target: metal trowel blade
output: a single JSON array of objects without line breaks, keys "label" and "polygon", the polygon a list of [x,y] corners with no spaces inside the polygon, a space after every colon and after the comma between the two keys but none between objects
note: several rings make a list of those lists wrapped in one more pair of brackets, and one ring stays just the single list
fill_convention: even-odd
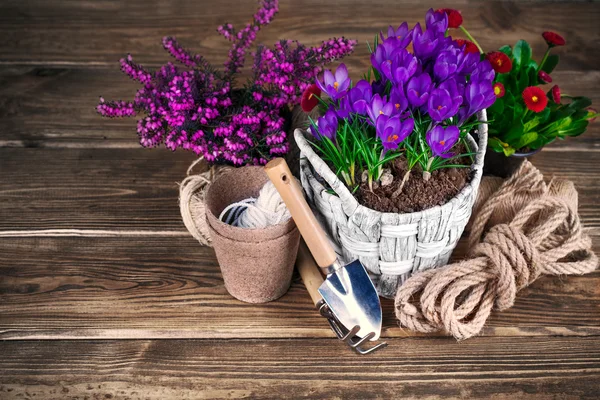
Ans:
[{"label": "metal trowel blade", "polygon": [[380,300],[376,290],[363,265],[357,260],[329,274],[319,289],[321,295],[338,320],[350,331],[355,326],[360,326],[357,336],[362,338],[372,332],[376,335],[369,340],[374,341],[380,337],[382,322],[382,313]]}]

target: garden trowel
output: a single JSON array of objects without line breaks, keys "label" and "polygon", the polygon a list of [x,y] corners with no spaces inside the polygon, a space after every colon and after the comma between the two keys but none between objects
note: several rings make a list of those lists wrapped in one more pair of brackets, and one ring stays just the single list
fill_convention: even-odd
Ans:
[{"label": "garden trowel", "polygon": [[344,266],[339,262],[326,234],[316,219],[304,198],[302,189],[291,173],[285,160],[281,158],[276,158],[268,163],[265,168],[266,173],[279,192],[317,264],[328,275],[318,290],[326,303],[335,316],[349,331],[358,326],[358,330],[353,331],[356,336],[363,338],[369,336],[371,340],[376,340],[380,337],[382,322],[382,315],[381,306],[377,292],[364,267],[358,260],[352,262]]}]

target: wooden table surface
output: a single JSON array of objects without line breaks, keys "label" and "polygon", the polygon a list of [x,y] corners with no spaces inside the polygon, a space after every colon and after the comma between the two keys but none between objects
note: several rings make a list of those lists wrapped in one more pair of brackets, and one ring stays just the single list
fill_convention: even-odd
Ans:
[{"label": "wooden table surface", "polygon": [[[263,397],[364,398],[596,398],[600,396],[600,272],[580,277],[545,277],[521,292],[513,309],[494,314],[481,335],[460,343],[442,334],[421,337],[397,327],[391,301],[384,301],[384,336],[390,347],[366,358],[355,355],[333,336],[324,319],[319,317],[298,277],[283,299],[264,305],[243,304],[227,295],[212,248],[201,247],[186,231],[178,214],[178,185],[194,157],[191,153],[140,149],[135,132],[135,120],[103,120],[93,110],[100,94],[109,99],[131,98],[137,85],[119,72],[117,60],[130,51],[145,65],[156,66],[170,59],[161,47],[161,36],[173,35],[220,66],[227,55],[226,43],[214,31],[221,22],[243,25],[256,8],[256,1],[140,0],[119,1],[33,0],[3,0],[0,7],[0,399],[158,399]],[[558,49],[563,61],[553,76],[565,93],[587,95],[600,107],[599,3],[456,1],[444,5],[461,8],[469,29],[487,50],[523,38],[532,42],[535,56],[540,57],[545,47],[539,33],[554,29],[567,37],[568,46]],[[268,44],[282,38],[297,38],[311,46],[328,37],[343,35],[361,40],[356,53],[345,61],[356,76],[368,63],[365,41],[387,24],[422,20],[427,7],[423,2],[390,0],[334,2],[281,0],[279,16],[258,38]],[[553,144],[532,159],[544,174],[573,180],[580,194],[580,212],[597,252],[600,248],[600,124],[595,124],[581,137]]]}]

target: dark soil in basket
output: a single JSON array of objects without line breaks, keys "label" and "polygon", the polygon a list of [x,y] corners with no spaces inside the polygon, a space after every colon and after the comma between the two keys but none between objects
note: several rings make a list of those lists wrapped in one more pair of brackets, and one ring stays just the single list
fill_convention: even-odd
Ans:
[{"label": "dark soil in basket", "polygon": [[[472,175],[472,168],[444,168],[434,171],[428,181],[423,180],[422,171],[414,167],[400,194],[393,198],[393,194],[399,187],[407,169],[406,161],[402,159],[397,159],[392,162],[391,169],[394,180],[390,185],[379,187],[375,185],[372,193],[366,183],[362,183],[356,194],[358,200],[363,206],[382,212],[402,213],[417,212],[436,206],[444,204],[458,194],[471,179]],[[470,166],[471,162],[470,158],[463,158],[459,163]]]}]

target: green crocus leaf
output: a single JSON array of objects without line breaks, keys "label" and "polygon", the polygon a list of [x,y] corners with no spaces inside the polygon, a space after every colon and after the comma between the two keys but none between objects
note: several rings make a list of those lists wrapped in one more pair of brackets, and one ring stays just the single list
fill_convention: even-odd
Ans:
[{"label": "green crocus leaf", "polygon": [[523,40],[519,40],[515,45],[513,51],[513,56],[517,65],[520,67],[523,66],[527,66],[531,58],[532,51],[530,46],[527,42]]},{"label": "green crocus leaf", "polygon": [[560,59],[559,55],[555,54],[550,54],[547,58],[544,64],[541,69],[549,74],[554,70],[558,63]]}]

